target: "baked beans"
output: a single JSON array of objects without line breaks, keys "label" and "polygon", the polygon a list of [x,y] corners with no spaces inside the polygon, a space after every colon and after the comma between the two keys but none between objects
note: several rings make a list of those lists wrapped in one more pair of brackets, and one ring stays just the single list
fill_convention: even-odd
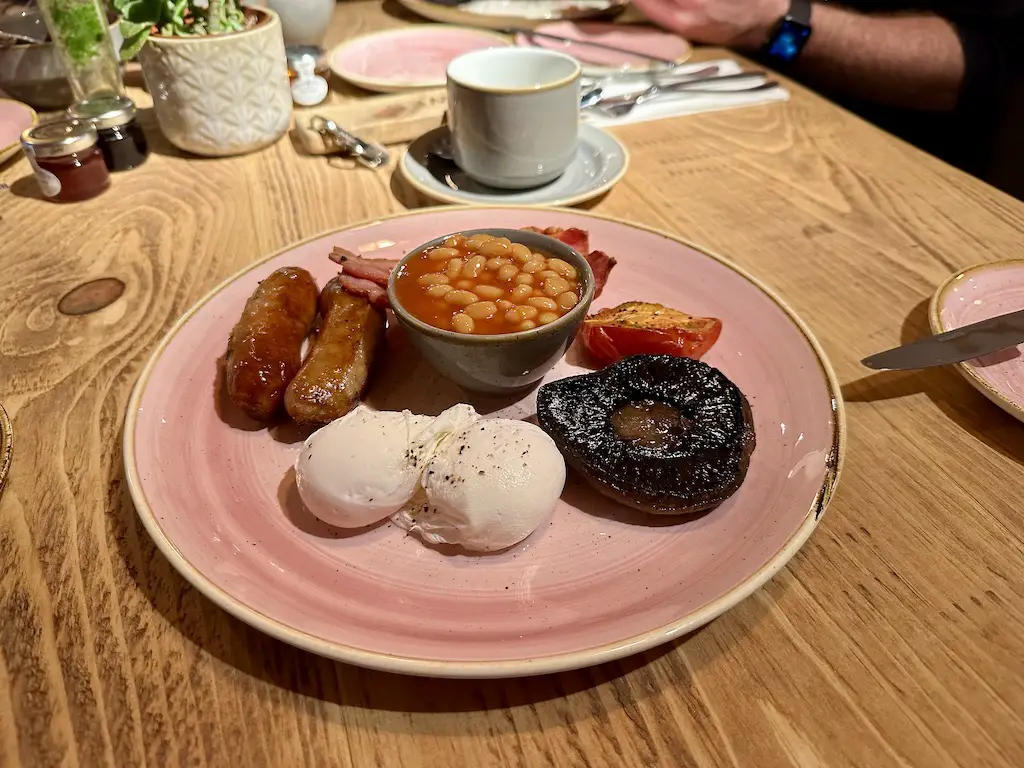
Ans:
[{"label": "baked beans", "polygon": [[580,301],[579,277],[575,267],[567,261],[539,253],[522,244],[484,234],[468,236],[456,235],[448,237],[443,244],[426,250],[404,264],[396,279],[395,288],[398,300],[407,311],[418,319],[437,328],[470,334],[503,334],[527,330],[553,322],[574,308]]}]

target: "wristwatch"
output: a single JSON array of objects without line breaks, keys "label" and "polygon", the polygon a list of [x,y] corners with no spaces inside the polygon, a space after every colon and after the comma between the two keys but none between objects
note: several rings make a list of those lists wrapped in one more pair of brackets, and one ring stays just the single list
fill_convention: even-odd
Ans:
[{"label": "wristwatch", "polygon": [[811,34],[811,18],[812,4],[811,0],[790,0],[790,6],[788,12],[774,27],[765,44],[764,49],[765,54],[777,61],[788,63],[795,61],[799,56]]}]

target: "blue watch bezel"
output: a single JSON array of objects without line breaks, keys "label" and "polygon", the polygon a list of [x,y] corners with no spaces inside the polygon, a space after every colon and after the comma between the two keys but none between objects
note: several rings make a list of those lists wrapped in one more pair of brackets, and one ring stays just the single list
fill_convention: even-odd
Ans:
[{"label": "blue watch bezel", "polygon": [[811,34],[812,30],[810,26],[799,21],[787,14],[777,24],[764,47],[764,52],[773,59],[787,63],[791,63],[797,59],[805,46]]}]

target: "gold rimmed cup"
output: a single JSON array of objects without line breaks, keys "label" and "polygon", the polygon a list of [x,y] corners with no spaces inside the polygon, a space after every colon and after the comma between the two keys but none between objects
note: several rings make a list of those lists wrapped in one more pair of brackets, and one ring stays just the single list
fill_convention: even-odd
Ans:
[{"label": "gold rimmed cup", "polygon": [[448,118],[455,162],[472,179],[488,186],[501,189],[528,189],[550,183],[562,175],[576,156],[579,137],[579,107],[581,66],[577,60],[563,53],[537,48],[510,47],[485,49],[463,54],[452,61],[447,68]]}]

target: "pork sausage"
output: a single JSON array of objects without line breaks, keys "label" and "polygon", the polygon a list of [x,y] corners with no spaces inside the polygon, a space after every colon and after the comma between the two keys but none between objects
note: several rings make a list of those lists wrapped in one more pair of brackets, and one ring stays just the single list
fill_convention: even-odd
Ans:
[{"label": "pork sausage", "polygon": [[302,345],[312,326],[317,313],[318,291],[313,277],[304,268],[286,267],[277,270],[261,282],[247,302],[240,318],[229,338],[225,369],[227,391],[231,401],[252,419],[268,422],[280,411],[287,387],[300,368]]},{"label": "pork sausage", "polygon": [[301,425],[325,424],[346,414],[358,403],[368,381],[375,352],[384,339],[385,313],[363,297],[351,294],[343,286],[343,282],[336,277],[325,286],[320,296],[321,326],[308,357],[288,387],[285,396],[285,407],[292,420]]}]

